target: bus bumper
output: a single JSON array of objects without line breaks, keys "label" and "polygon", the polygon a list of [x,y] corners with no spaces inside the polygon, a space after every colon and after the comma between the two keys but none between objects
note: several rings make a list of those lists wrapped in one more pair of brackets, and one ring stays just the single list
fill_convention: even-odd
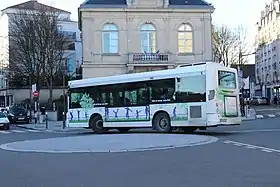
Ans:
[{"label": "bus bumper", "polygon": [[217,118],[219,117],[213,119],[212,117],[212,120],[208,120],[207,122],[207,126],[209,127],[213,126],[211,127],[224,126],[229,126],[240,125],[242,120],[241,121],[241,117],[237,117],[225,118]]}]

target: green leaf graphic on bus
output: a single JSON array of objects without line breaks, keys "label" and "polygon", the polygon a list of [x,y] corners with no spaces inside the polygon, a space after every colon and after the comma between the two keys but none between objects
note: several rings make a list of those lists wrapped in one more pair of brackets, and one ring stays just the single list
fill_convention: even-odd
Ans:
[{"label": "green leaf graphic on bus", "polygon": [[84,109],[85,113],[85,119],[88,119],[88,110],[92,108],[93,108],[94,104],[94,100],[89,96],[90,95],[86,93],[84,94],[83,95],[80,101],[80,106]]},{"label": "green leaf graphic on bus", "polygon": [[71,93],[71,102],[74,103],[79,103],[79,102],[81,99],[83,95],[82,93]]}]

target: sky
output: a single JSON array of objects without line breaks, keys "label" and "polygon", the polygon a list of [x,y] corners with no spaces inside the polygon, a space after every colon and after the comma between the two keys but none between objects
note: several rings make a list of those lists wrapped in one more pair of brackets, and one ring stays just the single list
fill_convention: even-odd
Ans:
[{"label": "sky", "polygon": [[[239,26],[237,25],[242,25],[247,31],[247,35],[248,41],[253,41],[255,33],[255,23],[259,20],[260,12],[264,9],[266,1],[267,3],[273,0],[206,0],[207,2],[212,3],[215,8],[215,11],[213,15],[213,23],[216,25],[227,25],[228,27],[235,28]],[[72,12],[72,19],[77,20],[78,18],[77,9],[80,4],[84,2],[84,0],[37,0],[41,3],[50,5],[65,10]],[[0,3],[0,8],[1,10],[8,6],[10,6],[24,2],[28,0],[11,0],[7,1],[1,0]]]}]

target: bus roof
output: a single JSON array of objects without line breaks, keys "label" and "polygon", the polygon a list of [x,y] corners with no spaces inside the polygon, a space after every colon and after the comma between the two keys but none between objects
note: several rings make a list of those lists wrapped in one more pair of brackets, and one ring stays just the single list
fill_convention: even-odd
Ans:
[{"label": "bus roof", "polygon": [[217,67],[224,66],[218,63],[214,62],[201,62],[201,63],[182,65],[176,68],[172,69],[155,71],[138,73],[127,74],[119,75],[104,77],[89,78],[85,79],[70,81],[68,83],[69,88],[76,88],[89,86],[108,85],[110,84],[125,83],[141,81],[154,80],[169,78],[176,77],[174,76],[179,77],[184,74],[189,73],[201,72],[206,70],[206,66],[215,66]]}]

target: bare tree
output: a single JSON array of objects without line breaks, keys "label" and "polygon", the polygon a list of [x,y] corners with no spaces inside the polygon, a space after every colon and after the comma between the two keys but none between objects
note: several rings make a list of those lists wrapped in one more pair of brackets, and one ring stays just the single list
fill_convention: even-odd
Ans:
[{"label": "bare tree", "polygon": [[234,57],[233,53],[236,49],[237,46],[238,36],[235,31],[225,26],[217,27],[219,26],[213,26],[213,36],[212,34],[213,42],[213,53],[215,61],[217,61],[220,63],[221,63],[226,66],[229,66],[231,62],[233,62],[235,59],[235,55]]},{"label": "bare tree", "polygon": [[64,66],[63,59],[65,48],[69,43],[66,37],[57,28],[60,19],[60,13],[49,10],[29,11],[21,11],[16,14],[9,14],[10,24],[10,36],[9,59],[9,77],[10,83],[14,86],[24,86],[31,85],[35,83],[39,86],[48,86],[49,88],[50,101],[52,101],[53,93],[53,86],[54,78],[63,73]]},{"label": "bare tree", "polygon": [[238,26],[235,32],[238,37],[237,44],[237,49],[236,49],[234,54],[238,57],[233,63],[239,66],[240,67],[244,66],[249,60],[248,61],[248,56],[252,55],[253,53],[252,54],[253,45],[252,45],[248,42],[247,31],[241,24],[240,26]]},{"label": "bare tree", "polygon": [[246,64],[248,61],[248,55],[250,55],[252,50],[252,48],[249,44],[247,38],[247,33],[246,29],[242,26],[237,26],[239,27],[231,29],[225,26],[218,27],[217,25],[217,27],[213,27],[213,53],[215,61],[218,61],[219,63],[223,63],[223,65],[228,66],[232,64],[241,65],[239,66]]}]

